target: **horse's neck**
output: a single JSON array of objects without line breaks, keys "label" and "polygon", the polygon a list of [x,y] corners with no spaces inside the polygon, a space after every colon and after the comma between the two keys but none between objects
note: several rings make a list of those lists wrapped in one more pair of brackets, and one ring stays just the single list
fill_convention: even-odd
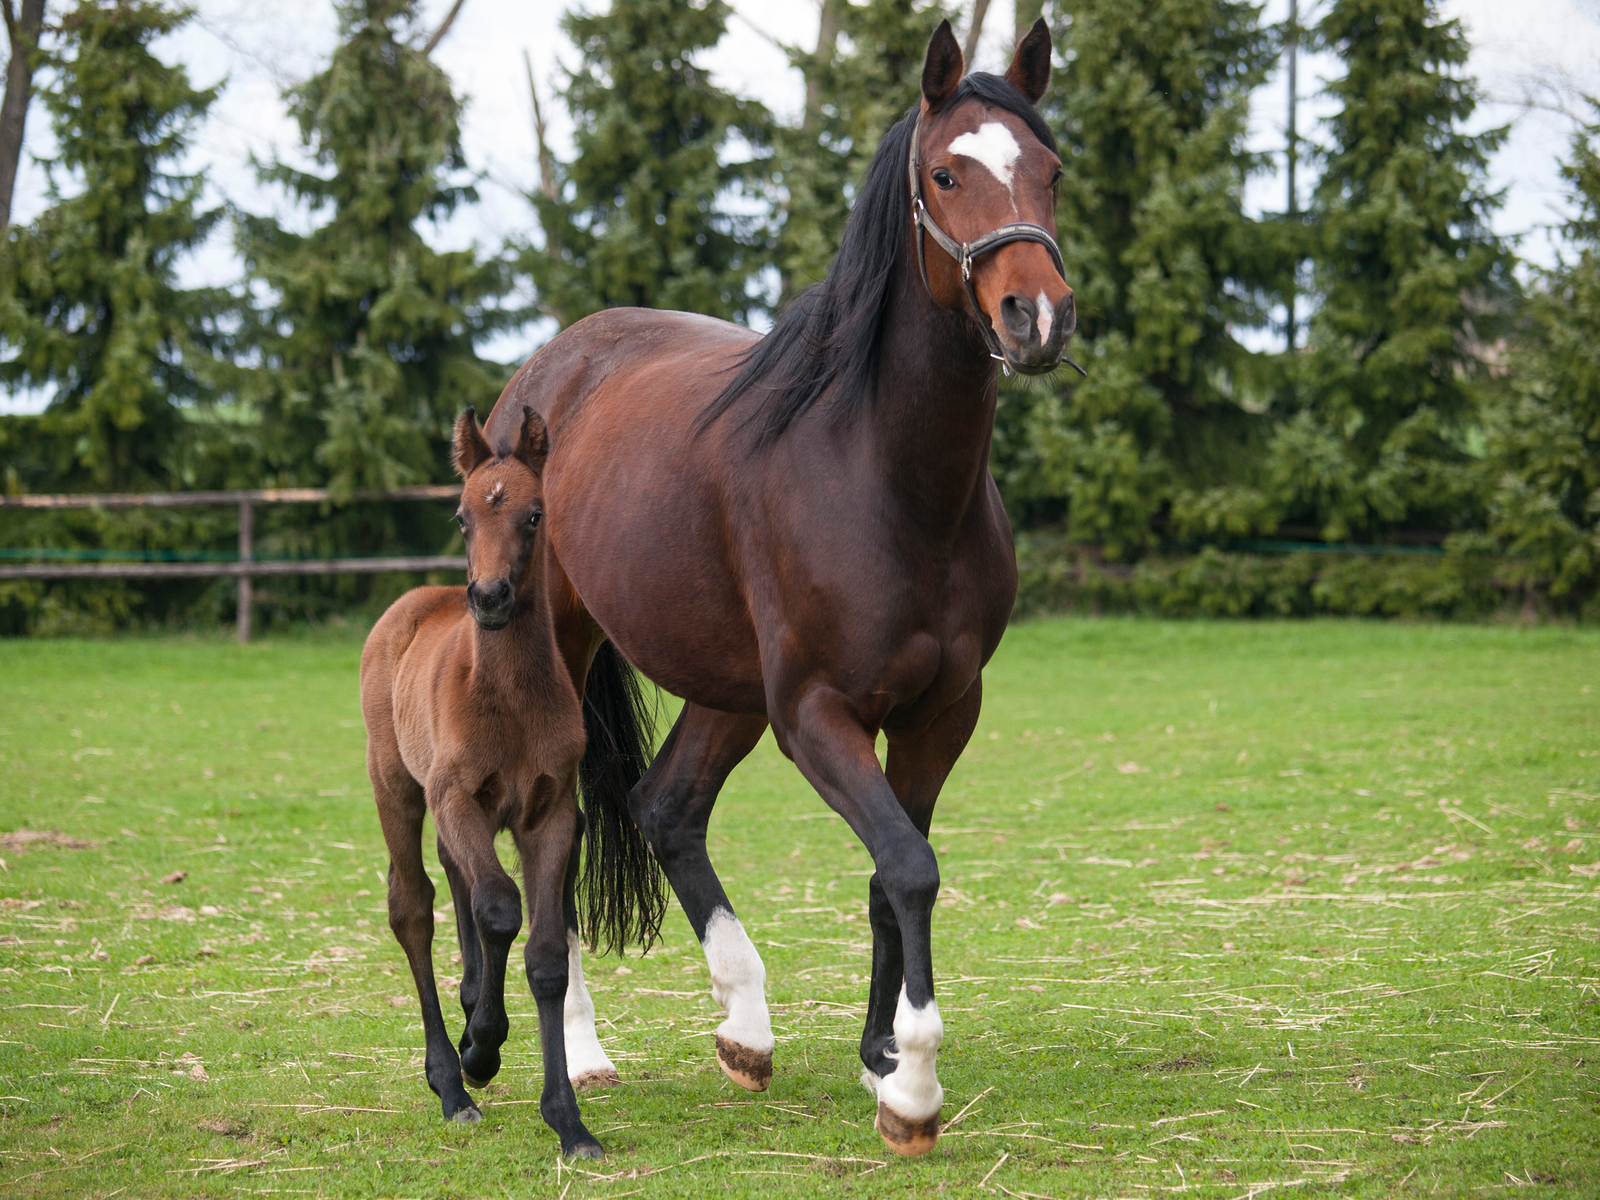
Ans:
[{"label": "horse's neck", "polygon": [[472,654],[471,687],[483,696],[525,698],[531,693],[543,690],[546,680],[559,666],[549,610],[540,586],[530,602],[520,601],[509,622],[501,630],[485,631],[474,620],[471,624]]},{"label": "horse's neck", "polygon": [[935,539],[953,536],[977,495],[987,470],[995,414],[997,369],[971,323],[936,306],[924,287],[913,260],[900,265],[882,335],[876,397],[865,413],[887,481],[912,530]]}]

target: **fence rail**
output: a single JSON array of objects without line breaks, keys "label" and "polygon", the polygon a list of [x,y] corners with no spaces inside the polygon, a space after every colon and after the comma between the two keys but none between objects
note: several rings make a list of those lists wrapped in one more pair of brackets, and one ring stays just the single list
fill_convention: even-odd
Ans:
[{"label": "fence rail", "polygon": [[[457,556],[417,556],[255,561],[253,549],[253,517],[256,504],[321,503],[337,499],[323,488],[297,488],[159,493],[0,495],[0,508],[47,510],[238,505],[238,560],[205,562],[39,563],[0,566],[0,581],[20,579],[153,579],[234,577],[238,580],[237,635],[239,642],[249,642],[252,633],[253,578],[321,574],[351,574],[408,571],[466,570],[466,558]],[[460,485],[423,485],[374,491],[358,491],[336,500],[452,500],[460,494]]]}]

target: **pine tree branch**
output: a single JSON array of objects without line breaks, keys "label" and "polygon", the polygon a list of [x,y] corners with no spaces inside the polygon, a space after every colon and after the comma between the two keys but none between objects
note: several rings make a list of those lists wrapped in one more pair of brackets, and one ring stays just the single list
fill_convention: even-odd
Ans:
[{"label": "pine tree branch", "polygon": [[421,53],[425,56],[429,55],[446,35],[463,6],[465,0],[456,0],[440,25],[433,34],[421,48]]}]

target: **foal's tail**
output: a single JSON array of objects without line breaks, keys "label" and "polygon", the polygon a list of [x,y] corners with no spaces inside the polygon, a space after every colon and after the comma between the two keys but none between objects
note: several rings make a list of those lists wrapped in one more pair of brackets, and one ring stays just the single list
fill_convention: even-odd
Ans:
[{"label": "foal's tail", "polygon": [[580,917],[586,939],[601,952],[637,941],[647,948],[659,935],[667,900],[664,877],[628,807],[628,795],[648,767],[653,755],[655,711],[635,672],[609,640],[601,645],[588,673],[583,706],[587,746],[578,771],[586,821],[586,840],[579,900]]}]

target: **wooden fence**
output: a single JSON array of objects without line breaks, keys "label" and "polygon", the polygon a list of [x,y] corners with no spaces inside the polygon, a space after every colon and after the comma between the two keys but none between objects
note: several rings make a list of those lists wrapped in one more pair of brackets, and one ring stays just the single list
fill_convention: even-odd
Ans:
[{"label": "wooden fence", "polygon": [[[325,502],[331,499],[326,489],[300,488],[133,494],[73,494],[0,496],[0,507],[31,509],[113,509],[223,505],[238,505],[238,553],[235,561],[200,561],[73,563],[32,563],[0,566],[0,580],[17,579],[197,578],[236,577],[238,589],[237,634],[239,642],[249,642],[252,632],[253,580],[258,577],[410,571],[466,570],[465,556],[416,556],[326,559],[322,560],[258,560],[254,557],[253,516],[257,505]],[[453,499],[460,495],[460,485],[432,485],[353,493],[349,500],[414,500]]]}]

